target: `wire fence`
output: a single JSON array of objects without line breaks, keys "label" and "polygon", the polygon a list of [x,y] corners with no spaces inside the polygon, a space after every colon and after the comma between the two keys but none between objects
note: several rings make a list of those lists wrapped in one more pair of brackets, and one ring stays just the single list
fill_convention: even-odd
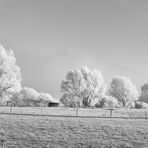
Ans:
[{"label": "wire fence", "polygon": [[92,109],[84,108],[58,108],[40,107],[0,107],[0,114],[9,114],[26,115],[48,116],[69,117],[79,117],[104,118],[121,118],[138,119],[148,119],[148,113],[147,109],[116,109],[112,108],[106,109],[100,109],[96,108]]}]

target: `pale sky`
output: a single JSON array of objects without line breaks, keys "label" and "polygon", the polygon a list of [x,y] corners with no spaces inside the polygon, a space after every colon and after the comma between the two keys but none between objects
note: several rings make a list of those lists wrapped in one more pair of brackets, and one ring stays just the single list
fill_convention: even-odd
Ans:
[{"label": "pale sky", "polygon": [[104,77],[106,83],[110,83],[113,76],[118,75],[123,75],[131,78],[132,82],[136,84],[138,89],[140,88],[142,84],[148,82],[148,4],[148,0],[0,0],[0,43],[7,49],[12,48],[14,51],[17,59],[17,63],[21,68],[23,78],[22,82],[23,86],[32,87],[39,91],[47,92],[54,96],[58,96],[60,91],[60,85],[66,74],[69,69],[80,68],[81,66],[86,65],[90,68],[100,69]]}]

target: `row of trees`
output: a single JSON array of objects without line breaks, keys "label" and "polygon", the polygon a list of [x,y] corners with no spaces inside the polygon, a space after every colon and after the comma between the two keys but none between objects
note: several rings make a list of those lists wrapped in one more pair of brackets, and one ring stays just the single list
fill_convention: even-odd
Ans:
[{"label": "row of trees", "polygon": [[33,106],[31,107],[36,106],[36,107],[39,106],[37,107],[42,106],[47,106],[49,102],[53,101],[53,98],[47,93],[40,92],[42,93],[40,93],[35,90],[36,89],[24,87],[19,93],[14,93],[10,98],[8,102],[7,100],[7,105],[10,106],[18,106],[20,107],[31,106],[29,107]]},{"label": "row of trees", "polygon": [[[69,71],[66,76],[66,80],[62,81],[61,88],[63,94],[61,98],[61,102],[66,106],[75,107],[89,107],[93,106],[100,107],[133,107],[139,104],[138,100],[144,101],[148,101],[148,92],[144,99],[143,94],[140,97],[135,85],[133,84],[129,78],[122,76],[114,76],[112,80],[109,87],[105,84],[103,77],[100,71],[95,69],[91,70],[86,67],[82,67],[81,69],[77,69]],[[142,88],[142,90],[148,90],[148,89],[144,89],[148,86],[146,83]],[[142,105],[146,106],[146,103]]]},{"label": "row of trees", "polygon": [[[61,84],[62,97],[60,99],[61,103],[69,107],[89,107],[93,106],[100,107],[128,107],[134,104],[134,106],[139,98],[140,100],[148,103],[148,84],[143,85],[142,92],[140,98],[139,95],[135,85],[131,82],[129,78],[122,76],[117,76],[113,78],[111,82],[109,87],[107,87],[102,74],[99,70],[93,69],[95,70],[88,69],[87,67],[83,67],[79,69],[72,70],[67,73],[66,78]],[[6,50],[0,45],[0,104],[3,105],[13,104],[13,106],[37,106],[41,103],[48,101],[52,101],[53,99],[50,94],[43,93],[39,93],[33,89],[26,87],[22,88],[21,83],[22,79],[21,78],[21,74],[19,66],[16,63],[16,59],[12,50]]]}]

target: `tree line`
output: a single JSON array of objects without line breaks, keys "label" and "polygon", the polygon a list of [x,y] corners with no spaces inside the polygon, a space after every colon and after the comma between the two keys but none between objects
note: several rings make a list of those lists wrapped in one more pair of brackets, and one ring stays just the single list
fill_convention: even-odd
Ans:
[{"label": "tree line", "polygon": [[[103,75],[100,70],[94,69],[90,69],[87,67],[81,67],[81,68],[68,71],[65,78],[61,83],[61,89],[62,95],[59,101],[63,106],[70,107],[97,107],[104,108],[102,107],[109,108],[137,108],[148,107],[148,83],[144,84],[141,88],[141,95],[138,91],[135,85],[131,81],[130,79],[124,76],[117,76],[113,77],[111,82],[108,86],[104,81]],[[48,93],[38,92],[32,88],[24,87],[21,86],[22,79],[21,76],[21,72],[20,67],[16,63],[16,59],[13,50],[6,50],[1,44],[0,49],[0,105],[27,106],[46,106],[47,102],[54,101],[56,100]]]}]

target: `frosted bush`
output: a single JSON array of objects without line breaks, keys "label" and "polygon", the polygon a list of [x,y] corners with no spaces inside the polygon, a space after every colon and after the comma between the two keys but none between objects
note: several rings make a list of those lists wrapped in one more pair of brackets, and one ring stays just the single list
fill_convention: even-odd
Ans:
[{"label": "frosted bush", "polygon": [[115,98],[114,97],[105,95],[106,96],[102,97],[103,98],[99,100],[99,101],[96,105],[96,107],[105,108],[116,108],[120,107],[118,100]]}]

